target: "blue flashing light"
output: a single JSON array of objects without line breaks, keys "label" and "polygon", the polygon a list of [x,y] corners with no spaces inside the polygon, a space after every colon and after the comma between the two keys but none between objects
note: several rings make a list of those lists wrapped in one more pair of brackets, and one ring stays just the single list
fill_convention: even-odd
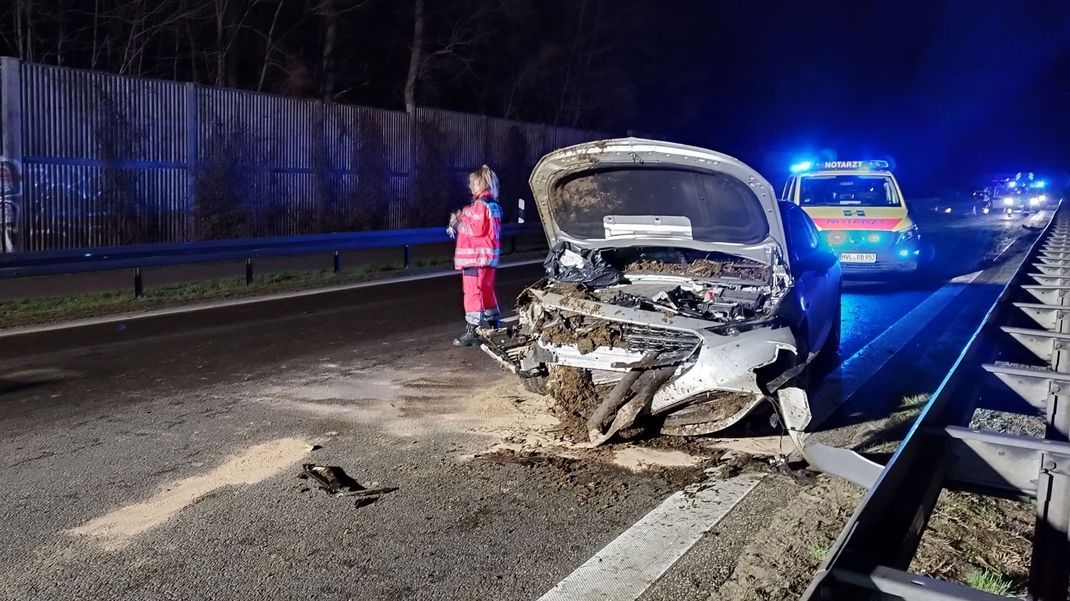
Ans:
[{"label": "blue flashing light", "polygon": [[909,256],[910,252],[908,249],[901,249],[898,251],[898,255],[903,258],[905,258]]},{"label": "blue flashing light", "polygon": [[810,170],[813,166],[813,161],[801,161],[791,165],[790,168],[791,173],[798,173]]},{"label": "blue flashing light", "polygon": [[1044,180],[1038,180],[1032,185],[1036,188],[1040,188],[1042,189],[1046,187],[1046,181]]},{"label": "blue flashing light", "polygon": [[1017,181],[1009,181],[1008,183],[1008,187],[1011,188],[1016,188],[1017,186]]}]

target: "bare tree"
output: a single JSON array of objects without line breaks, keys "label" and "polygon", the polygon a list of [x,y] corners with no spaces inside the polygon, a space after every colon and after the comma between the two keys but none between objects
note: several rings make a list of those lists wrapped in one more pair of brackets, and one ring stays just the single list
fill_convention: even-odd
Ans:
[{"label": "bare tree", "polygon": [[406,111],[411,113],[415,108],[416,94],[422,89],[433,92],[435,87],[450,84],[466,76],[478,79],[474,66],[479,60],[481,45],[488,40],[487,26],[496,9],[494,5],[478,2],[471,4],[461,3],[457,4],[443,3],[431,11],[425,10],[424,0],[414,0],[414,23],[409,65],[404,90]]},{"label": "bare tree", "polygon": [[413,114],[416,106],[415,101],[416,89],[423,63],[424,25],[425,21],[424,0],[414,0],[414,22],[409,64],[404,87],[404,99],[406,113]]},{"label": "bare tree", "polygon": [[16,46],[19,57],[24,60],[34,60],[34,47],[33,43],[35,22],[33,12],[34,0],[15,0],[13,7],[13,15]]},{"label": "bare tree", "polygon": [[265,47],[263,59],[256,88],[257,92],[262,90],[268,69],[272,62],[273,58],[276,31],[279,19],[285,0],[278,0],[267,32],[265,38]]},{"label": "bare tree", "polygon": [[230,70],[233,65],[231,58],[231,51],[245,29],[247,20],[255,1],[241,0],[214,0],[212,5],[215,29],[215,85],[220,86],[235,82],[234,74]]}]

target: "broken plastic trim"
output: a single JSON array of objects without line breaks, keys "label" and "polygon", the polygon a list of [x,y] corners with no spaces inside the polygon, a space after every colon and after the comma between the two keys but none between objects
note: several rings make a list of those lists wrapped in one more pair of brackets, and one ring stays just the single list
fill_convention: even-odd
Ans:
[{"label": "broken plastic trim", "polygon": [[[591,444],[597,446],[603,444],[619,432],[634,425],[639,416],[648,410],[655,394],[674,372],[675,368],[670,366],[650,369],[639,369],[628,372],[617,384],[607,398],[603,400],[588,421],[588,433]],[[611,414],[615,416],[606,431],[601,430]],[[645,359],[643,363],[657,361],[655,355]],[[626,396],[632,392],[632,397]]]}]

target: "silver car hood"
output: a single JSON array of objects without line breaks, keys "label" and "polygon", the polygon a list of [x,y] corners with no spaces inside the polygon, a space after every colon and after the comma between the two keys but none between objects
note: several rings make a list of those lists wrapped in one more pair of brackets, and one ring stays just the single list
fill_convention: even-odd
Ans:
[{"label": "silver car hood", "polygon": [[[556,150],[543,157],[533,171],[529,182],[550,245],[563,240],[582,248],[613,248],[639,246],[665,246],[726,253],[769,264],[774,253],[787,262],[786,239],[777,204],[777,197],[771,185],[757,172],[737,159],[714,151],[675,143],[635,138],[624,138],[591,142]],[[615,235],[610,239],[587,239],[571,236],[560,228],[554,218],[550,200],[558,180],[588,171],[609,167],[640,169],[665,166],[686,168],[693,171],[719,173],[733,177],[749,186],[760,202],[769,226],[766,239],[755,244],[694,240],[669,235],[661,236],[647,232],[630,235]],[[669,223],[673,215],[651,216]]]}]

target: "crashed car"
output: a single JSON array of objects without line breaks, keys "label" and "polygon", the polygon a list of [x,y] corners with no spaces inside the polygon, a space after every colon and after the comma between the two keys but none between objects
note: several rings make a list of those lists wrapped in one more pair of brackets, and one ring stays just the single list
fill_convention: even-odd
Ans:
[{"label": "crashed car", "polygon": [[[598,445],[625,431],[649,427],[670,435],[703,435],[723,430],[759,409],[785,389],[804,391],[811,364],[836,356],[840,329],[840,266],[803,209],[778,200],[770,184],[751,168],[726,154],[672,143],[630,138],[587,143],[558,150],[542,158],[529,179],[551,249],[545,264],[547,277],[523,291],[517,301],[517,315],[496,329],[483,331],[483,350],[521,377],[530,389],[544,391],[548,376],[562,367],[579,374],[599,393],[582,412],[590,441]],[[808,420],[805,395],[795,394],[790,408],[793,424]]]}]

